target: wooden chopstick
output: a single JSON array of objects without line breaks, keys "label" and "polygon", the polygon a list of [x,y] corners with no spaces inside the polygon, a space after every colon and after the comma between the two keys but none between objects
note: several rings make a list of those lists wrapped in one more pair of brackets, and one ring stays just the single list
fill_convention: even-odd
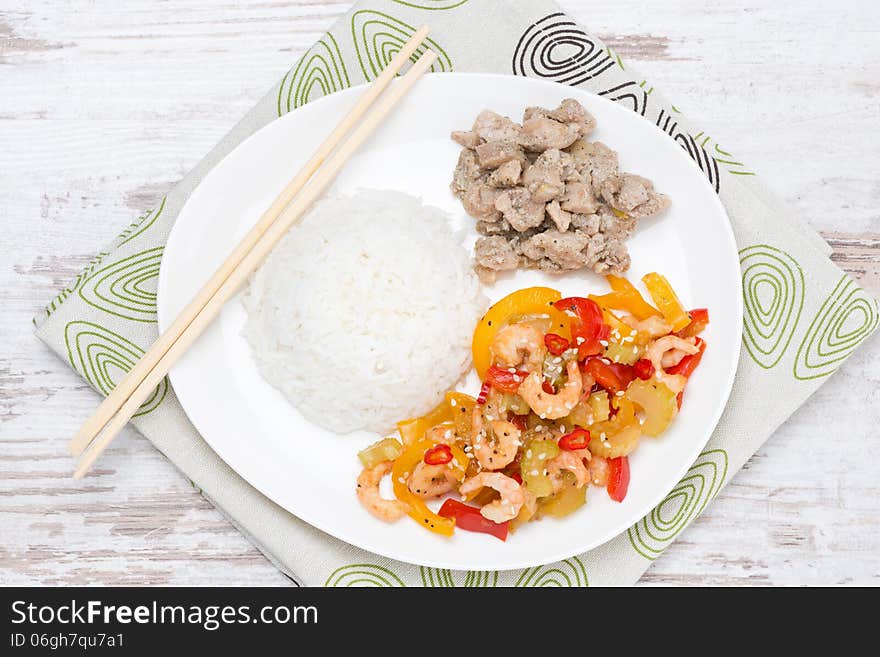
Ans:
[{"label": "wooden chopstick", "polygon": [[79,455],[116,413],[176,340],[180,337],[208,301],[270,226],[275,222],[279,215],[351,129],[356,125],[413,54],[429,32],[428,26],[421,26],[389,64],[361,96],[353,107],[316,150],[304,166],[282,191],[247,234],[205,284],[126,376],[102,402],[96,410],[81,427],[69,444],[69,452],[74,455]]},{"label": "wooden chopstick", "polygon": [[97,419],[94,423],[104,427],[102,433],[83,454],[74,472],[74,478],[81,478],[148,397],[155,387],[216,316],[224,305],[238,290],[290,228],[298,222],[311,205],[330,184],[354,152],[382,123],[387,116],[424,73],[428,71],[436,59],[436,55],[427,49],[399,82],[389,90],[355,128],[351,135],[313,176],[309,182],[268,227],[256,243],[232,269],[176,339],[171,340],[168,348],[142,378],[130,385],[132,391],[112,417]]}]

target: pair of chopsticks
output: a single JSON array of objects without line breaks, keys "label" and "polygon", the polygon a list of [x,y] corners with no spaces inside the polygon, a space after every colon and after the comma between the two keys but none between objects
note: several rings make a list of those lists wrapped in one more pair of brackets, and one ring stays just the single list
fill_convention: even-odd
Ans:
[{"label": "pair of chopsticks", "polygon": [[73,476],[78,479],[85,474],[173,366],[217,315],[223,306],[239,289],[291,227],[298,223],[312,204],[331,183],[352,155],[379,126],[405,95],[436,60],[436,54],[427,48],[399,82],[380,98],[391,82],[424,41],[429,31],[427,26],[421,26],[393,58],[389,64],[360,97],[355,105],[334,129],[217,270],[114,390],[106,397],[93,414],[82,426],[69,444],[69,453],[80,457]]}]

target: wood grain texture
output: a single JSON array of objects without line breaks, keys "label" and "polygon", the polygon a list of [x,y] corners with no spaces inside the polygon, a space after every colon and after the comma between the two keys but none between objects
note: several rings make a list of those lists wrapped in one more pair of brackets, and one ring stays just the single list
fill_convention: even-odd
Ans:
[{"label": "wood grain texture", "polygon": [[[30,318],[53,294],[75,276],[97,248],[140,212],[153,205],[351,4],[339,1],[191,0],[70,3],[62,0],[7,0],[0,7],[0,208],[3,218],[0,341],[0,584],[284,584],[288,582],[142,438],[128,429],[85,481],[73,482],[64,444],[96,404],[96,396],[31,334]],[[656,3],[562,0],[562,6],[600,35],[725,147],[750,164],[801,218],[822,232],[834,249],[834,260],[875,293],[880,293],[880,67],[880,6],[868,1],[778,3],[741,0],[710,8],[697,1]],[[872,440],[880,419],[880,341],[875,336],[770,439],[694,525],[650,568],[643,584],[880,584],[880,486]]]}]

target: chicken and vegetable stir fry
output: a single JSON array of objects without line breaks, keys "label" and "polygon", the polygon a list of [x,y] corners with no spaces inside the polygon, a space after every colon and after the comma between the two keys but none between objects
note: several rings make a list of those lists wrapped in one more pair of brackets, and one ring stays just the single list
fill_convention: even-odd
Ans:
[{"label": "chicken and vegetable stir fry", "polygon": [[[642,437],[660,437],[679,412],[688,379],[699,363],[707,343],[699,337],[709,321],[707,309],[686,311],[666,279],[657,273],[642,278],[653,303],[649,303],[629,281],[609,274],[610,293],[598,296],[564,298],[554,289],[538,287],[519,290],[493,305],[477,325],[473,340],[473,362],[483,384],[476,398],[453,390],[430,414],[398,423],[398,437],[385,438],[359,453],[364,469],[357,481],[357,496],[365,507],[382,520],[394,521],[406,514],[431,532],[450,536],[456,528],[490,534],[502,540],[523,523],[546,516],[563,517],[584,505],[589,486],[605,487],[610,498],[620,503],[626,496],[630,478],[629,457]],[[379,481],[390,472],[394,499],[380,496]],[[425,501],[450,495],[439,508],[435,513]]]},{"label": "chicken and vegetable stir fry", "polygon": [[654,191],[652,182],[642,177],[619,171],[617,153],[599,141],[588,141],[596,122],[577,100],[564,99],[556,109],[526,108],[521,125],[488,109],[478,115],[470,131],[452,132],[452,138],[463,146],[450,189],[460,198],[464,208],[477,222],[476,227],[481,236],[475,245],[476,269],[483,282],[492,282],[499,271],[527,267],[556,272],[588,268],[599,274],[621,274],[629,268],[630,258],[624,242],[634,231],[639,219],[662,212],[669,204],[669,198]]}]

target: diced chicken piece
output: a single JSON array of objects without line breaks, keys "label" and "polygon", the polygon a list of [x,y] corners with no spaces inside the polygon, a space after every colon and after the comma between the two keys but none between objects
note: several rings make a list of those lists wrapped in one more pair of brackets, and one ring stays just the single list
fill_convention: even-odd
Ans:
[{"label": "diced chicken piece", "polygon": [[630,217],[624,214],[619,215],[611,209],[603,206],[597,215],[599,219],[599,223],[598,232],[604,234],[607,239],[615,239],[623,241],[629,238],[635,230],[638,220]]},{"label": "diced chicken piece", "polygon": [[451,138],[456,142],[466,148],[473,149],[482,142],[478,134],[472,131],[453,131],[451,134]]},{"label": "diced chicken piece", "polygon": [[532,200],[531,195],[527,189],[517,188],[501,191],[495,202],[495,208],[503,214],[504,219],[508,221],[513,229],[520,232],[540,225],[544,221],[545,208],[544,204]]},{"label": "diced chicken piece", "polygon": [[492,141],[477,146],[475,150],[480,167],[484,169],[494,169],[509,161],[516,159],[519,160],[524,160],[524,154],[521,148],[513,141]]},{"label": "diced chicken piece", "polygon": [[595,119],[580,103],[573,99],[569,98],[563,100],[558,108],[551,114],[551,118],[567,123],[574,124],[578,126],[580,130],[580,136],[584,137],[588,135],[595,129],[596,123]]},{"label": "diced chicken piece", "polygon": [[556,227],[561,232],[566,232],[571,224],[572,214],[563,210],[562,210],[558,201],[554,200],[546,205],[546,211]]},{"label": "diced chicken piece", "polygon": [[547,150],[538,157],[532,165],[527,168],[523,175],[523,184],[530,192],[533,200],[540,202],[547,202],[560,196],[565,187],[561,177],[562,169],[561,150],[553,148]]},{"label": "diced chicken piece", "polygon": [[500,166],[488,176],[487,183],[494,187],[511,187],[516,185],[519,181],[522,170],[522,164],[520,160],[515,159],[504,163]]},{"label": "diced chicken piece", "polygon": [[563,100],[557,108],[553,110],[549,110],[538,107],[530,107],[525,110],[524,115],[524,120],[536,117],[550,118],[559,122],[569,124],[573,124],[577,126],[581,137],[588,136],[595,128],[596,122],[594,117],[576,100],[569,98]]},{"label": "diced chicken piece", "polygon": [[626,246],[619,240],[613,239],[606,242],[603,250],[592,266],[593,271],[598,274],[610,274],[618,276],[622,275],[629,269],[631,262]]},{"label": "diced chicken piece", "polygon": [[661,211],[669,205],[668,198],[655,192],[651,181],[633,174],[623,174],[606,179],[601,188],[602,197],[611,207],[632,217],[637,218],[651,215]]},{"label": "diced chicken piece", "polygon": [[498,271],[517,269],[519,263],[519,258],[511,245],[504,237],[497,236],[479,238],[475,245],[475,259],[477,264],[491,270]]},{"label": "diced chicken piece", "polygon": [[563,182],[578,181],[584,182],[583,174],[578,170],[575,158],[566,151],[560,151],[561,175]]},{"label": "diced chicken piece", "polygon": [[473,125],[472,130],[479,138],[486,142],[501,141],[517,142],[521,134],[521,127],[510,119],[508,117],[502,116],[490,110],[484,110],[477,117]]},{"label": "diced chicken piece", "polygon": [[551,148],[562,149],[568,147],[578,138],[580,133],[578,126],[564,124],[549,118],[537,116],[526,120],[523,124],[519,143],[528,150],[541,152]]},{"label": "diced chicken piece", "polygon": [[599,204],[597,200],[593,195],[591,188],[582,182],[570,182],[565,185],[565,189],[560,201],[561,208],[565,211],[582,214],[591,214],[596,212],[599,208]]},{"label": "diced chicken piece", "polygon": [[605,180],[618,174],[618,161],[616,153],[600,142],[589,142],[580,140],[567,151],[575,158],[575,165],[585,178],[588,173],[594,195],[598,195]]},{"label": "diced chicken piece", "polygon": [[463,207],[469,215],[479,220],[490,222],[494,222],[501,218],[501,213],[496,207],[496,203],[500,194],[500,190],[490,187],[483,182],[479,181],[472,184],[461,197]]},{"label": "diced chicken piece", "polygon": [[503,219],[491,221],[477,221],[475,227],[478,233],[485,236],[502,235],[506,236],[513,232],[509,223]]},{"label": "diced chicken piece", "polygon": [[476,181],[480,178],[481,173],[475,152],[464,148],[461,152],[453,174],[453,179],[450,187],[454,194],[460,196]]},{"label": "diced chicken piece", "polygon": [[590,236],[594,235],[600,231],[600,217],[595,214],[571,214],[571,226],[576,230]]},{"label": "diced chicken piece", "polygon": [[635,208],[629,213],[631,217],[637,219],[655,215],[660,213],[667,209],[671,204],[670,198],[663,194],[653,193],[648,201]]},{"label": "diced chicken piece", "polygon": [[588,237],[570,232],[562,232],[551,229],[531,237],[520,246],[522,254],[534,261],[539,262],[546,258],[557,264],[562,270],[578,269],[587,265],[587,257],[583,252],[590,240]]},{"label": "diced chicken piece", "polygon": [[630,267],[630,257],[623,242],[613,237],[609,237],[602,233],[598,233],[590,238],[585,252],[589,266],[595,273],[621,275]]}]

